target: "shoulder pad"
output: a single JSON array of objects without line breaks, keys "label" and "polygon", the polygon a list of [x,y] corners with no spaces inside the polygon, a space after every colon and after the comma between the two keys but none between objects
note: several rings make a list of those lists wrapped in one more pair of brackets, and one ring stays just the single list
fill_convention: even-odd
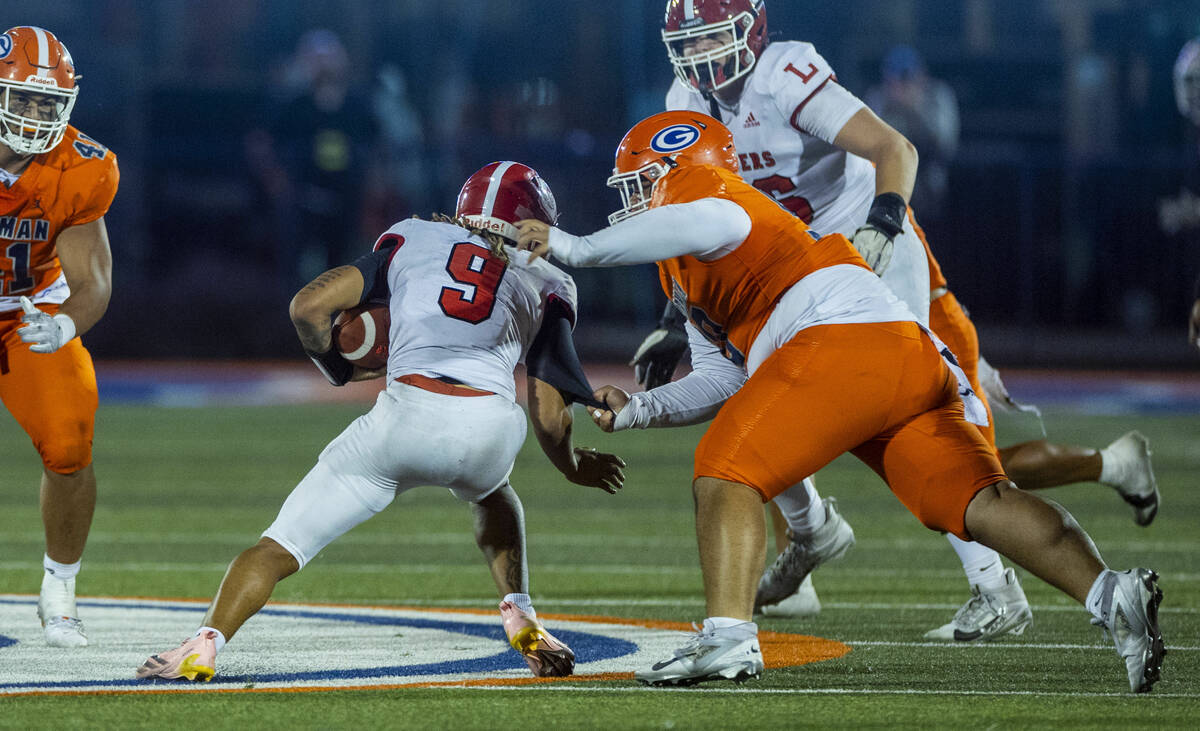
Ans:
[{"label": "shoulder pad", "polygon": [[835,76],[832,68],[810,42],[776,42],[769,45],[758,62],[752,81],[762,93],[773,96],[784,89],[791,89],[793,93],[797,93],[799,87],[808,87],[813,90],[830,78]]}]

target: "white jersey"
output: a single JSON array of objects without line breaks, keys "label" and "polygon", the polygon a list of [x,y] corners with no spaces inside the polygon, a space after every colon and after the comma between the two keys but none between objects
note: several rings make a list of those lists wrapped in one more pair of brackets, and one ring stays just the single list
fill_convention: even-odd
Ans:
[{"label": "white jersey", "polygon": [[491,255],[488,242],[456,225],[409,219],[393,225],[380,240],[398,242],[387,271],[391,320],[387,369],[388,381],[407,374],[449,377],[467,385],[515,399],[514,369],[523,359],[542,323],[548,302],[555,298],[574,314],[577,306],[576,286],[570,276],[545,260],[528,261],[528,253],[510,249],[507,264]]},{"label": "white jersey", "polygon": [[[718,107],[721,120],[731,131],[738,154],[740,176],[807,223],[817,235],[840,233],[850,238],[865,221],[875,194],[875,169],[869,161],[841,149],[832,143],[848,120],[866,105],[836,83],[834,71],[809,42],[773,42],[763,51],[734,111]],[[928,319],[929,296],[928,267],[924,246],[908,224],[894,242],[893,259],[882,278],[924,324]],[[675,78],[666,98],[666,110],[689,110],[712,114],[711,106],[699,92]]]},{"label": "white jersey", "polygon": [[[836,87],[834,71],[808,42],[773,42],[763,51],[734,111],[720,108],[721,120],[732,132],[743,178],[776,199],[820,234],[841,233],[849,237],[864,222],[875,193],[875,174],[871,162],[833,146],[833,140],[847,121],[865,105],[848,93],[823,95],[824,90]],[[711,114],[711,107],[699,92],[675,79],[666,97],[667,110],[686,109]]]}]

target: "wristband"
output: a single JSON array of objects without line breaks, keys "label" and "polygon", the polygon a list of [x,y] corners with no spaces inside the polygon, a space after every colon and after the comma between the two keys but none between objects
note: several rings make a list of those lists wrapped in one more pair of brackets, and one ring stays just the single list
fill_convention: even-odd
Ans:
[{"label": "wristband", "polygon": [[893,192],[889,192],[877,196],[872,203],[866,220],[867,224],[877,228],[892,239],[902,231],[907,209],[906,201],[900,195]]},{"label": "wristband", "polygon": [[343,357],[336,349],[331,347],[327,352],[318,353],[305,349],[305,352],[333,386],[341,386],[348,382],[354,373],[354,366]]}]

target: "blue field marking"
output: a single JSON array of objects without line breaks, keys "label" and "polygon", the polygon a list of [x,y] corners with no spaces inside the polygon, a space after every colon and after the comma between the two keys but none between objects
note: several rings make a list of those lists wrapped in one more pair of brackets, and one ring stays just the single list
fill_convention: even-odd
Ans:
[{"label": "blue field marking", "polygon": [[0,635],[0,649],[16,644],[17,640],[13,638],[2,635]]},{"label": "blue field marking", "polygon": [[[251,675],[217,675],[208,686],[305,681],[372,679],[388,677],[426,677],[434,675],[476,674],[526,668],[525,660],[507,645],[507,639],[497,615],[495,624],[486,624],[447,620],[375,615],[363,615],[337,611],[278,608],[267,607],[260,611],[259,615],[285,618],[312,619],[358,624],[429,629],[495,640],[506,647],[495,655],[443,662],[319,671],[308,671]],[[613,659],[634,653],[639,646],[626,640],[585,632],[555,629],[554,634],[571,647],[579,663]],[[126,687],[171,686],[181,684],[176,680],[119,678],[87,681],[0,682],[0,689],[51,689],[119,686]],[[159,611],[203,613],[207,607],[148,603],[116,603],[79,600],[80,607],[123,608]],[[22,600],[0,599],[0,603],[13,605],[36,604],[36,599]],[[0,635],[0,647],[11,644],[17,641]]]}]

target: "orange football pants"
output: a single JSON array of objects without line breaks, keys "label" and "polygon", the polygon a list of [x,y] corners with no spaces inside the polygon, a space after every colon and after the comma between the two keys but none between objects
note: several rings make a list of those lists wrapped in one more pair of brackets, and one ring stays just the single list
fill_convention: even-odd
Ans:
[{"label": "orange football pants", "polygon": [[696,450],[694,477],[712,477],[748,485],[760,493],[765,502],[815,472],[847,450],[878,473],[904,505],[926,526],[970,540],[964,525],[965,509],[978,490],[1006,478],[992,448],[965,418],[955,379],[934,346],[914,322],[824,325],[805,329],[773,354],[720,410]]},{"label": "orange football pants", "polygon": [[[28,344],[21,341],[17,332],[22,312],[0,313],[0,399],[21,427],[30,437],[47,470],[61,474],[71,474],[91,464],[95,417],[98,403],[97,382],[91,357],[78,338],[74,338],[53,354],[32,353]],[[57,306],[41,304],[40,308],[51,314],[57,313]]]},{"label": "orange football pants", "polygon": [[994,450],[996,446],[994,422],[990,405],[978,379],[979,342],[977,332],[966,312],[952,293],[947,292],[931,302],[929,323],[931,329],[953,352],[975,392],[983,402],[987,410],[988,426],[977,426]]}]

